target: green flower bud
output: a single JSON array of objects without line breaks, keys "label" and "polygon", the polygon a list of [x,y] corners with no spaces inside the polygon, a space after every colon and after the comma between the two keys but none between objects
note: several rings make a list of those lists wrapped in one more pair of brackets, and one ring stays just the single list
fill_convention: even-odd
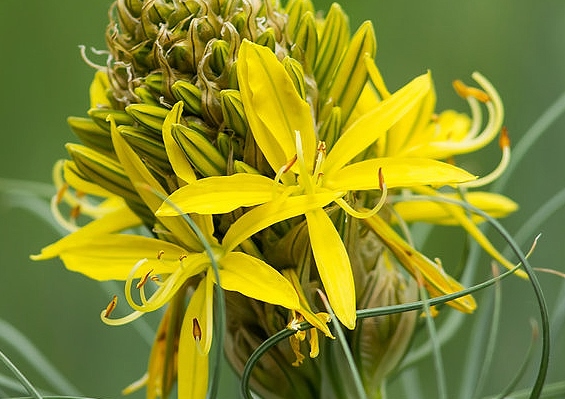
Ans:
[{"label": "green flower bud", "polygon": [[[399,363],[407,350],[413,334],[417,319],[417,311],[410,311],[364,319],[359,321],[352,340],[352,350],[355,355],[363,381],[367,392],[378,392],[383,381]],[[362,308],[372,308],[388,306],[411,302],[417,300],[418,292],[415,281],[407,282],[402,274],[397,268],[389,252],[383,252],[378,258],[376,267],[369,274],[364,288],[363,295],[358,302],[358,306]]]},{"label": "green flower bud", "polygon": [[296,59],[301,61],[307,73],[312,73],[317,56],[318,46],[318,40],[316,28],[316,21],[312,12],[308,12],[302,15],[301,21],[296,35],[295,42],[291,50],[291,56]]},{"label": "green flower bud", "polygon": [[122,125],[130,125],[134,124],[134,119],[127,113],[123,111],[114,110],[110,109],[98,108],[91,108],[88,112],[88,114],[95,123],[103,129],[108,132],[110,132],[110,123],[106,120],[109,116],[113,117],[117,124]]},{"label": "green flower bud", "polygon": [[114,156],[112,143],[110,133],[101,127],[91,119],[76,117],[69,117],[67,121],[72,130],[86,147],[91,148],[108,156]]},{"label": "green flower bud", "polygon": [[[133,104],[126,107],[126,112],[136,121],[140,124],[156,134],[160,136],[163,123],[168,113],[168,110],[159,106],[144,104]],[[121,123],[115,122],[118,126]]]},{"label": "green flower bud", "polygon": [[154,95],[151,90],[146,87],[141,86],[134,89],[134,94],[138,97],[140,102],[144,104],[156,106],[160,105],[157,99],[155,99]]},{"label": "green flower bud", "polygon": [[257,170],[244,162],[236,160],[234,162],[234,171],[237,173],[242,173],[261,174]]},{"label": "green flower bud", "polygon": [[288,19],[286,27],[286,31],[290,38],[295,42],[297,42],[298,32],[302,28],[303,18],[307,13],[314,14],[315,12],[314,6],[310,0],[290,0],[286,7],[286,12],[288,15]]},{"label": "green flower bud", "polygon": [[147,134],[145,130],[130,126],[122,125],[117,128],[121,135],[125,138],[128,143],[149,166],[156,170],[171,173],[171,168],[163,142]]},{"label": "green flower bud", "polygon": [[201,104],[202,94],[200,89],[194,85],[186,81],[180,80],[174,83],[171,87],[171,91],[176,100],[183,101],[184,110],[189,113],[193,115],[201,115]]},{"label": "green flower bud", "polygon": [[342,123],[346,123],[367,81],[367,71],[365,65],[365,55],[374,58],[376,51],[376,40],[371,21],[366,21],[360,27],[353,37],[336,70],[332,78],[326,98],[332,101],[328,102],[323,101],[322,104],[327,104],[322,113],[321,120],[325,119],[326,115],[331,111],[332,104],[341,107],[342,113]]},{"label": "green flower bud", "polygon": [[342,122],[341,111],[341,107],[333,107],[329,116],[325,119],[320,128],[318,133],[321,140],[325,141],[327,148],[329,152],[339,137],[341,130]]},{"label": "green flower bud", "polygon": [[346,50],[350,35],[348,17],[337,3],[333,3],[326,18],[320,39],[318,49],[318,54],[314,69],[314,75],[320,92],[327,94],[329,84],[336,68],[342,55]]},{"label": "green flower bud", "polygon": [[208,139],[192,129],[180,124],[172,124],[172,135],[179,146],[185,153],[187,157],[195,168],[205,177],[225,174],[227,165],[225,159],[216,148],[212,145]]},{"label": "green flower bud", "polygon": [[239,91],[227,89],[221,91],[220,95],[222,110],[224,121],[227,127],[240,137],[245,138],[248,130],[249,129],[243,105]]},{"label": "green flower bud", "polygon": [[283,61],[283,65],[286,71],[290,77],[297,91],[302,99],[306,100],[306,92],[304,76],[304,72],[302,66],[299,61],[293,58],[289,57],[285,57]]},{"label": "green flower bud", "polygon": [[85,178],[85,179],[97,184],[111,192],[126,199],[137,200],[137,194],[135,189],[119,163],[115,160],[84,146],[70,143],[65,146],[68,152],[78,169]]}]

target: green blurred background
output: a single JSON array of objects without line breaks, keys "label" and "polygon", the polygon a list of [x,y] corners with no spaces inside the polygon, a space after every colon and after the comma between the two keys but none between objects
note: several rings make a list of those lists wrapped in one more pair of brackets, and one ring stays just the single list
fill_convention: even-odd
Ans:
[{"label": "green blurred background", "polygon": [[[560,0],[517,1],[513,0],[423,1],[383,1],[349,0],[341,3],[350,16],[353,30],[366,18],[374,21],[378,43],[377,62],[390,88],[395,89],[429,68],[433,73],[439,98],[438,109],[452,108],[467,112],[466,104],[453,93],[450,81],[459,78],[471,84],[470,74],[476,69],[486,75],[499,91],[507,108],[505,122],[515,143],[565,90],[565,2]],[[88,87],[94,71],[81,60],[78,44],[103,49],[109,0],[88,1],[80,0],[39,1],[1,0],[0,5],[0,129],[4,142],[0,147],[0,177],[50,183],[52,163],[65,156],[64,143],[76,140],[66,125],[68,115],[84,116],[88,107]],[[108,285],[101,285],[75,273],[67,272],[59,261],[32,263],[27,256],[59,237],[57,231],[19,206],[24,198],[0,194],[0,318],[23,332],[84,395],[103,398],[120,398],[119,390],[144,373],[150,347],[132,326],[110,328],[100,322],[98,314],[109,301]],[[516,232],[534,212],[565,186],[565,117],[560,117],[529,151],[510,179],[505,193],[521,204],[520,211],[503,222],[510,232]],[[489,379],[485,393],[499,392],[515,374],[529,341],[529,319],[536,316],[534,297],[528,283],[508,278],[503,284],[502,320],[493,373]],[[565,211],[559,211],[538,229],[544,235],[532,259],[533,265],[563,271]],[[468,354],[468,335],[463,334],[446,345],[444,352],[451,398],[457,395],[463,359]],[[560,334],[554,338],[549,381],[565,380],[565,335],[562,328]],[[457,246],[450,240],[462,238],[449,229],[440,233],[426,253],[448,260],[457,259],[450,249]],[[557,276],[540,275],[551,312],[556,308],[556,300],[565,301],[565,284]],[[0,346],[37,386],[47,385],[31,364],[4,340],[0,340]],[[488,172],[498,161],[499,148],[494,144],[466,165],[476,174]],[[480,274],[483,278],[490,273],[490,262],[484,257]],[[319,0],[316,7],[326,12],[331,2]],[[425,397],[434,397],[433,379],[426,384],[432,388]],[[422,367],[433,372],[431,363]],[[9,374],[1,365],[0,374]],[[522,246],[529,247],[532,236]],[[131,398],[144,397],[138,393]]]}]

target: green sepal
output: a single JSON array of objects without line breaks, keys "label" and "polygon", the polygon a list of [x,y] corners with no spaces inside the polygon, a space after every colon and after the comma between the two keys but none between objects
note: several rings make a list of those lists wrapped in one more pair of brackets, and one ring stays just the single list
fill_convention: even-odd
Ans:
[{"label": "green sepal", "polygon": [[173,124],[171,134],[179,146],[184,152],[191,163],[204,177],[224,175],[226,171],[227,164],[225,159],[206,137],[192,129],[180,124]]},{"label": "green sepal", "polygon": [[244,139],[249,128],[242,101],[240,91],[228,89],[220,91],[220,97],[222,112],[225,124],[230,129],[238,136]]},{"label": "green sepal", "polygon": [[[166,108],[159,106],[144,104],[132,104],[126,107],[126,112],[137,122],[159,136],[161,135],[162,125],[169,111]],[[121,124],[116,119],[116,126]]]},{"label": "green sepal", "polygon": [[177,80],[171,87],[172,93],[176,100],[183,102],[183,107],[185,111],[191,114],[196,115],[200,115],[202,110],[201,105],[202,94],[200,89],[194,85],[187,81],[183,80]]},{"label": "green sepal", "polygon": [[337,3],[333,3],[329,11],[325,21],[323,30],[320,38],[314,73],[320,92],[327,92],[327,88],[342,55],[345,51],[349,40],[350,34],[348,18],[341,8]]},{"label": "green sepal", "polygon": [[373,27],[371,21],[365,21],[360,27],[353,37],[332,78],[326,98],[332,102],[322,101],[322,104],[327,104],[321,113],[321,120],[325,119],[331,110],[331,106],[340,106],[342,113],[342,123],[346,123],[367,81],[368,74],[365,64],[365,57],[374,58],[377,46],[376,39]]},{"label": "green sepal", "polygon": [[114,110],[115,109],[95,108],[91,108],[88,112],[88,114],[93,121],[99,126],[106,131],[110,133],[110,124],[106,120],[109,116],[113,117],[117,124],[122,125],[134,125],[134,119],[124,111]]},{"label": "green sepal", "polygon": [[306,100],[306,92],[304,76],[304,72],[302,66],[299,61],[288,56],[284,58],[282,63],[287,73],[290,77],[298,93],[303,100]]},{"label": "green sepal", "polygon": [[84,145],[104,154],[111,157],[115,157],[112,143],[110,133],[104,129],[103,129],[96,123],[92,119],[79,117],[68,117],[67,122],[73,132],[81,141]]},{"label": "green sepal", "polygon": [[318,133],[320,140],[324,141],[326,145],[326,151],[329,152],[338,139],[341,131],[342,121],[342,117],[341,108],[336,106],[337,107],[333,107],[329,115],[323,122],[319,129]]}]

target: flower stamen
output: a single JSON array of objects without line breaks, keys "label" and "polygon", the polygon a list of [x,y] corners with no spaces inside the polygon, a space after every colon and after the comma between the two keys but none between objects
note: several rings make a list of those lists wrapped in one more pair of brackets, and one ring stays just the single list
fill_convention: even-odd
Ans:
[{"label": "flower stamen", "polygon": [[112,299],[105,309],[104,314],[105,317],[109,317],[113,311],[116,307],[118,298],[117,295],[114,295]]},{"label": "flower stamen", "polygon": [[140,279],[136,286],[137,289],[139,289],[143,287],[146,283],[148,280],[150,275],[153,271],[153,269],[151,269]]},{"label": "flower stamen", "polygon": [[379,168],[379,186],[382,193],[380,198],[378,202],[372,209],[365,212],[361,212],[354,209],[347,202],[341,198],[336,199],[335,202],[346,212],[352,216],[359,219],[365,219],[374,216],[382,207],[386,201],[388,191],[387,186],[384,179],[382,168]]},{"label": "flower stamen", "polygon": [[500,161],[497,167],[490,173],[478,179],[460,184],[461,187],[478,187],[483,186],[492,182],[502,175],[508,166],[511,157],[510,140],[507,129],[506,127],[503,127],[500,134],[499,145],[502,151],[502,156]]},{"label": "flower stamen", "polygon": [[196,342],[198,343],[201,341],[202,335],[202,331],[199,323],[197,317],[193,318],[193,336]]},{"label": "flower stamen", "polygon": [[317,155],[315,163],[313,175],[316,180],[316,185],[319,185],[321,182],[321,178],[323,174],[321,170],[326,154],[327,147],[325,142],[321,140],[318,144],[317,151]]}]

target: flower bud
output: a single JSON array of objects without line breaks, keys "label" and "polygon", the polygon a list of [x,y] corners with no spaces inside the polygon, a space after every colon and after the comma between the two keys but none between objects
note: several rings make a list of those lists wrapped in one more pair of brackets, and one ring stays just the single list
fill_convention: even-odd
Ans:
[{"label": "flower bud", "polygon": [[[352,343],[352,351],[357,354],[357,362],[367,392],[377,392],[383,380],[399,363],[407,349],[413,334],[417,318],[417,311],[410,311],[363,319],[358,321],[358,327],[354,332]],[[364,288],[363,295],[358,302],[359,308],[375,308],[401,304],[417,300],[417,287],[414,281],[407,282],[396,266],[389,251],[385,251],[378,258],[376,266],[369,274]]]},{"label": "flower bud", "polygon": [[205,177],[211,176],[222,175],[226,173],[226,160],[216,148],[212,145],[208,139],[196,131],[180,124],[172,124],[172,136],[186,155],[194,167]]}]

